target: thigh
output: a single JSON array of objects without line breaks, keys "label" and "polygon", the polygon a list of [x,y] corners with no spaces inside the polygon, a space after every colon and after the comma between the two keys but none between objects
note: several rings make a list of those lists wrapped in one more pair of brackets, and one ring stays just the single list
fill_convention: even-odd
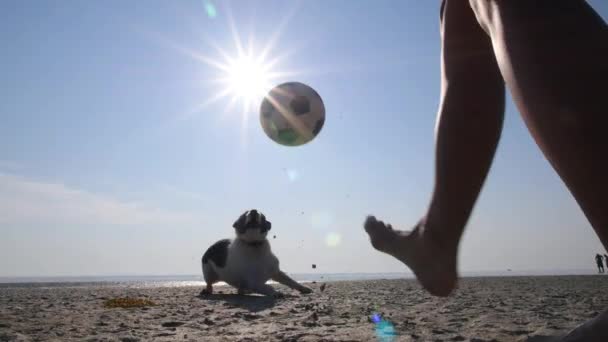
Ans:
[{"label": "thigh", "polygon": [[[500,65],[501,72],[522,114],[533,123],[534,119],[545,113],[557,119],[556,109],[567,109],[576,108],[579,116],[599,115],[606,111],[597,104],[605,95],[605,90],[608,86],[608,28],[600,16],[584,0],[538,0],[528,1],[498,0],[470,0],[469,2],[480,24],[491,37],[494,50]],[[572,118],[563,117],[562,120],[566,121]]]},{"label": "thigh", "polygon": [[606,90],[608,86],[608,26],[584,0],[469,0],[477,18],[490,34],[501,72],[530,131],[547,158],[571,191],[605,246],[608,249],[608,214],[605,197],[608,192],[608,138],[605,118],[608,113],[606,102]]},{"label": "thigh", "polygon": [[460,92],[473,92],[486,89],[491,85],[502,85],[502,79],[497,64],[490,38],[479,24],[474,12],[467,1],[459,0],[444,0],[441,5],[440,16],[442,79],[444,85],[448,82],[458,82]]}]

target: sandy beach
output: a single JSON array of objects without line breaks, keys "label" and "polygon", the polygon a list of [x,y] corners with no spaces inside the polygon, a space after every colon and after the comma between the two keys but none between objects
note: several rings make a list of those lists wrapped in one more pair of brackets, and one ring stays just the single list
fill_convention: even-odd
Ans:
[{"label": "sandy beach", "polygon": [[[276,299],[258,296],[238,296],[231,287],[218,287],[215,294],[207,298],[198,297],[200,287],[189,286],[175,287],[93,286],[19,287],[9,284],[0,284],[0,341],[46,341],[50,340],[121,341],[372,341],[538,341],[547,336],[557,336],[593,317],[608,306],[608,276],[557,276],[553,277],[510,277],[464,278],[454,296],[446,299],[430,297],[414,280],[379,280],[334,282],[309,284],[316,291],[310,295],[298,295],[281,286],[276,287],[288,295],[284,298]],[[157,305],[143,308],[108,308],[103,305],[109,298],[126,297],[149,299]]]}]

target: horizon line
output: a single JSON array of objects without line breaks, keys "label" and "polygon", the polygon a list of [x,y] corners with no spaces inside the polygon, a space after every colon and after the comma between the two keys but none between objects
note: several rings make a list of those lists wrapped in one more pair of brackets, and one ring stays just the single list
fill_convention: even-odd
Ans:
[{"label": "horizon line", "polygon": [[[81,279],[96,279],[100,281],[116,279],[128,279],[147,278],[151,280],[162,280],[166,278],[193,278],[198,277],[202,278],[202,274],[102,274],[100,275],[32,275],[0,276],[0,283],[11,281],[20,280],[36,282],[52,281],[54,278],[58,281],[63,280],[67,281]],[[510,269],[504,270],[486,270],[464,271],[459,272],[459,277],[492,276],[523,276],[530,275],[528,276],[592,275],[598,273],[593,269],[528,269],[514,270]],[[292,275],[321,277],[319,276],[332,275],[336,276],[343,275],[364,275],[362,276],[385,275],[414,277],[413,272],[292,272],[288,272]]]}]

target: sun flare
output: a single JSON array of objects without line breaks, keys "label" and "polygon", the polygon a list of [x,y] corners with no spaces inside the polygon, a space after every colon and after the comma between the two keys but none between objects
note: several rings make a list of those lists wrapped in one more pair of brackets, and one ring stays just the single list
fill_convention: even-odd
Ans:
[{"label": "sun flare", "polygon": [[249,106],[255,102],[261,100],[271,88],[270,79],[270,67],[256,59],[249,56],[242,56],[236,59],[228,61],[225,81],[227,87],[232,95],[241,98]]},{"label": "sun flare", "polygon": [[[209,8],[205,8],[209,17],[225,17],[233,39],[233,44],[219,44],[208,36],[204,36],[204,40],[210,49],[200,50],[178,44],[172,40],[161,39],[162,43],[195,60],[208,66],[203,83],[206,89],[202,97],[202,102],[196,103],[192,108],[178,116],[182,119],[188,118],[201,113],[205,108],[227,99],[224,111],[219,113],[219,118],[224,118],[226,114],[230,116],[240,117],[245,128],[249,118],[258,112],[264,98],[274,86],[286,81],[291,77],[300,75],[301,71],[283,69],[285,60],[295,52],[294,48],[288,49],[284,47],[278,51],[276,44],[289,20],[296,11],[296,7],[291,9],[276,26],[276,30],[265,37],[264,41],[256,41],[253,30],[246,32],[244,40],[238,30],[229,5],[222,9],[213,8],[209,13]],[[216,54],[208,52],[215,50]]]}]

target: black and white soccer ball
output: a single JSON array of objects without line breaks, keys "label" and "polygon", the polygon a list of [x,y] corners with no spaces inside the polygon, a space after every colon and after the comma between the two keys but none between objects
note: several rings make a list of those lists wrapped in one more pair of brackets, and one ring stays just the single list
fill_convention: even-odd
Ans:
[{"label": "black and white soccer ball", "polygon": [[289,146],[298,146],[309,142],[315,138],[320,132],[323,127],[325,120],[325,109],[323,101],[317,92],[312,88],[302,83],[296,82],[287,82],[279,85],[272,89],[264,99],[261,105],[260,112],[260,119],[262,127],[267,136],[279,144]]}]

